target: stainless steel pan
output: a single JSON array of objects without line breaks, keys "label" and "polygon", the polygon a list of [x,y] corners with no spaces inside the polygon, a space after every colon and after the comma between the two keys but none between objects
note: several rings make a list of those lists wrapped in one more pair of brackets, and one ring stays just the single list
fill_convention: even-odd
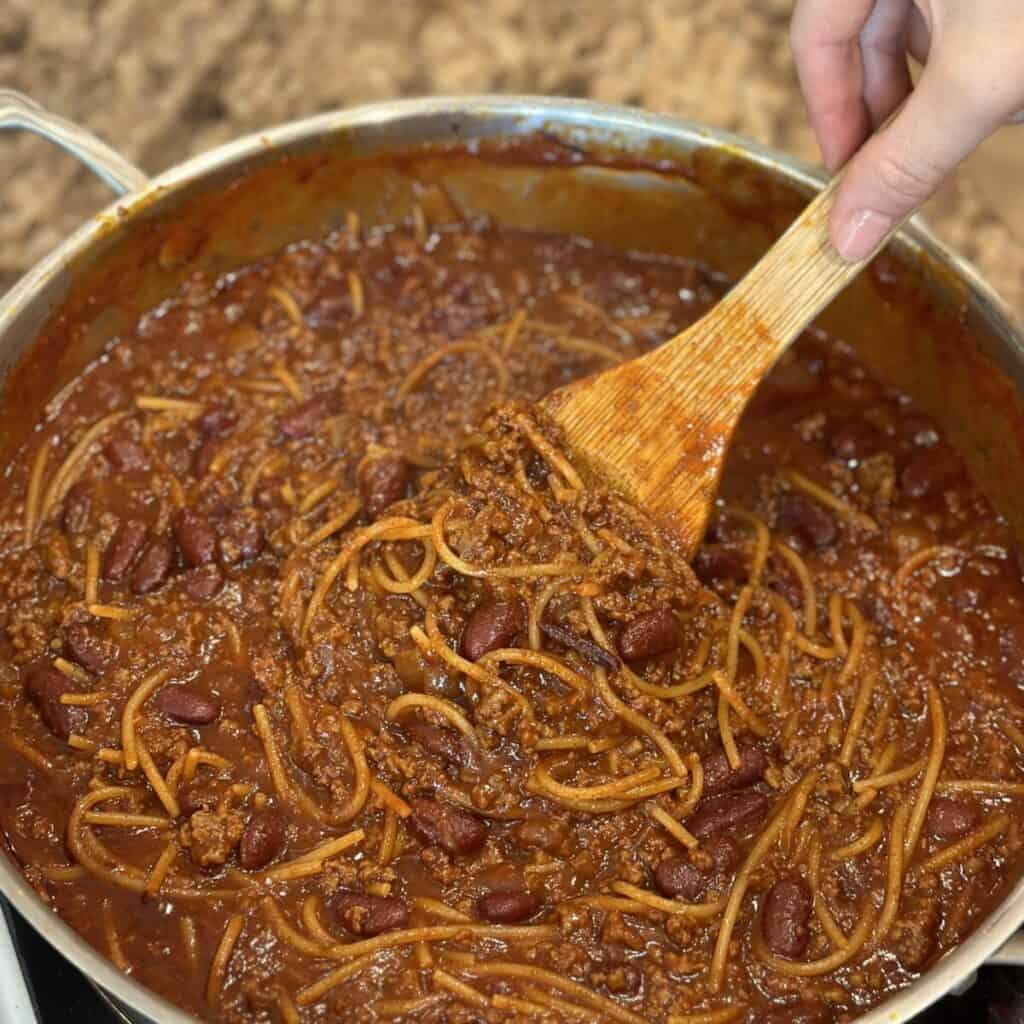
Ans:
[{"label": "stainless steel pan", "polygon": [[[0,91],[0,127],[33,130],[75,154],[122,196],[34,267],[0,302],[0,458],[7,460],[45,405],[109,339],[174,289],[195,266],[215,273],[260,257],[293,240],[325,232],[354,207],[367,223],[401,216],[410,209],[417,182],[438,182],[462,212],[484,213],[503,223],[575,232],[616,245],[697,256],[731,274],[743,273],[823,181],[817,172],[778,152],[700,125],[625,109],[567,100],[508,97],[438,99],[381,104],[290,123],[219,147],[151,179],[97,139],[16,93]],[[1024,541],[1024,338],[1004,305],[978,275],[919,226],[912,226],[824,318],[824,325],[860,349],[862,356],[939,419],[960,447],[990,497]],[[906,1021],[946,993],[965,987],[983,963],[1024,963],[1024,940],[1015,933],[1024,920],[1024,883],[1019,883],[968,940],[907,989],[863,1017],[863,1024]],[[139,1021],[181,1022],[191,1019],[114,968],[44,905],[8,857],[0,857],[0,890],[40,933]],[[494,140],[510,140],[503,153],[489,153]],[[456,143],[482,153],[445,151]]]}]

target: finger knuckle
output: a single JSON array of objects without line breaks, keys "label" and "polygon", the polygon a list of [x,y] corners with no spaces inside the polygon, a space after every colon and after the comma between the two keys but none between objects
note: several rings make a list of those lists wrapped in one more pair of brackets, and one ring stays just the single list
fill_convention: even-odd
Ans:
[{"label": "finger knuckle", "polygon": [[916,203],[931,193],[941,180],[942,172],[938,167],[927,160],[915,154],[887,154],[880,156],[875,168],[875,172],[877,180],[886,193],[900,200]]},{"label": "finger knuckle", "polygon": [[795,15],[791,20],[789,25],[788,36],[791,49],[798,55],[802,49],[803,37],[803,33],[800,25]]},{"label": "finger knuckle", "polygon": [[790,45],[797,55],[803,52],[810,44],[813,30],[813,25],[806,12],[806,3],[796,2],[789,24],[789,39]]}]

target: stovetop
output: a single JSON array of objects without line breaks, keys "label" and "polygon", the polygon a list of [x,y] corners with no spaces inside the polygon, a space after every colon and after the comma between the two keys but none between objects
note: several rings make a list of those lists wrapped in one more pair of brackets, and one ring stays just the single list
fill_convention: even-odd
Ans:
[{"label": "stovetop", "polygon": [[[35,1007],[39,1024],[123,1024],[123,1019],[106,1004],[80,973],[50,947],[4,903],[3,908]],[[980,970],[976,983],[963,995],[947,997],[919,1017],[913,1024],[1024,1024],[1024,968],[990,967]]]},{"label": "stovetop", "polygon": [[39,1024],[123,1024],[121,1018],[104,1002],[84,976],[46,943],[4,901],[3,910],[36,1011]]}]

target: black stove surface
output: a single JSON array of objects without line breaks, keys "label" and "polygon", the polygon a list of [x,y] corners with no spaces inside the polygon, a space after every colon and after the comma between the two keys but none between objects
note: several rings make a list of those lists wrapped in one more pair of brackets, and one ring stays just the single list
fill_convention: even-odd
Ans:
[{"label": "black stove surface", "polygon": [[[50,947],[4,903],[3,910],[9,924],[37,1012],[40,1024],[123,1024],[122,1018],[107,1005],[80,973]],[[1024,968],[992,967],[982,969],[975,984],[962,996],[945,998],[919,1017],[913,1024],[1024,1024]]]},{"label": "black stove surface", "polygon": [[122,1024],[121,1019],[98,995],[82,974],[52,948],[4,902],[3,909],[22,967],[40,1024]]}]

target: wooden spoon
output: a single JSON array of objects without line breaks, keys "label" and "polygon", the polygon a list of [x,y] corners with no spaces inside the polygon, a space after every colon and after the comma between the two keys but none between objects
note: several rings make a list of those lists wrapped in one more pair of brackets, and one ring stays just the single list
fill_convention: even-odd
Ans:
[{"label": "wooden spoon", "polygon": [[861,270],[868,260],[852,263],[841,258],[828,239],[828,219],[839,179],[833,179],[759,261],[701,320],[650,353],[603,373],[558,389],[543,400],[542,407],[561,427],[566,444],[589,472],[643,509],[678,538],[686,557],[693,555],[703,535],[733,433],[750,396],[783,351]]}]

